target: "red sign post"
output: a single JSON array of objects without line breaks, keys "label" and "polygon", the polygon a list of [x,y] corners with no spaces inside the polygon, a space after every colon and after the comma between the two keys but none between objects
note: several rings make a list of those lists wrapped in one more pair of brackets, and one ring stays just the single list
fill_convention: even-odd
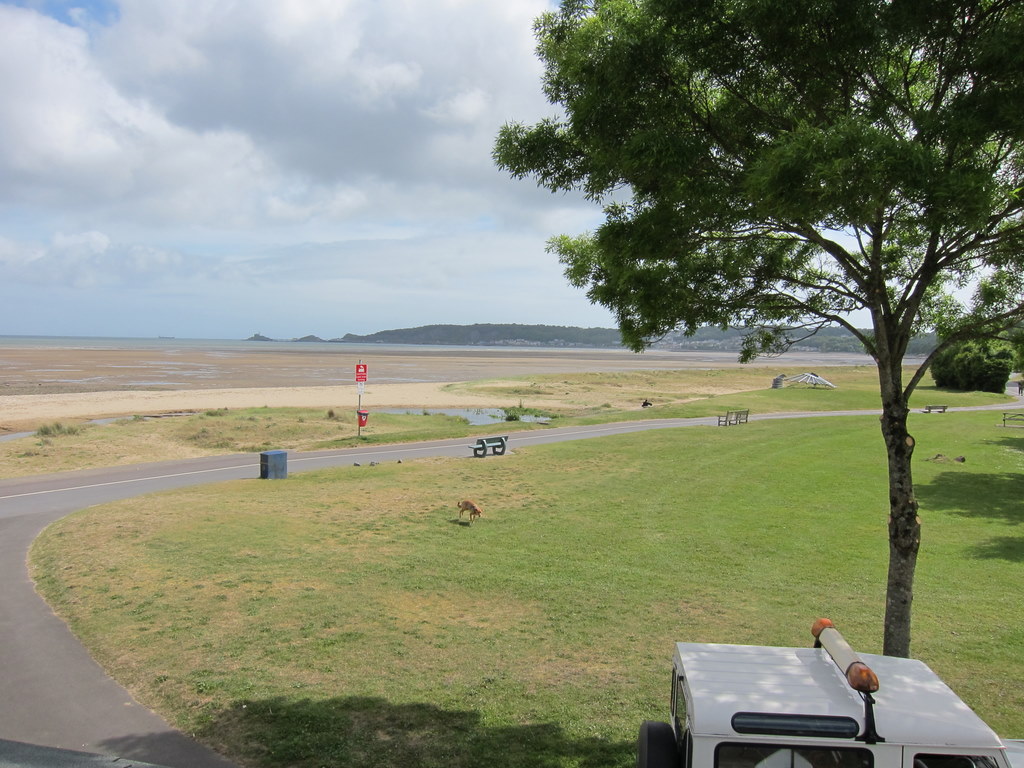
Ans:
[{"label": "red sign post", "polygon": [[367,424],[368,412],[361,409],[361,400],[368,374],[368,366],[360,361],[355,365],[355,379],[357,384],[358,398],[357,412],[358,418],[357,437],[361,435],[361,429]]}]

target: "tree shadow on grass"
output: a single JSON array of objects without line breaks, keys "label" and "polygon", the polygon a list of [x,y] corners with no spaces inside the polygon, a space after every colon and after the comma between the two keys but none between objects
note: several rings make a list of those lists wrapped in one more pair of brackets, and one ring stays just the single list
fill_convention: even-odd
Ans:
[{"label": "tree shadow on grass", "polygon": [[971,548],[974,556],[980,559],[991,559],[1018,562],[1024,561],[1024,536],[1003,536],[992,538],[985,542],[980,543]]},{"label": "tree shadow on grass", "polygon": [[484,725],[478,712],[447,710],[428,703],[394,704],[381,698],[343,697],[322,700],[277,698],[241,701],[219,714],[197,735],[207,741],[232,744],[239,757],[267,768],[333,766],[352,768],[399,766],[410,768],[467,768],[497,764],[509,768],[614,768],[633,765],[636,744],[590,737],[580,739],[568,736],[559,724],[549,723],[499,727]]},{"label": "tree shadow on grass", "polygon": [[933,480],[915,486],[915,492],[924,510],[934,510],[971,518],[987,518],[1003,522],[1009,525],[1019,525],[1024,522],[1024,504],[1020,503],[1024,495],[1024,474],[1012,473],[973,473],[950,471],[940,473]]},{"label": "tree shadow on grass", "polygon": [[[923,510],[935,510],[970,518],[986,518],[1002,522],[1008,526],[1021,526],[1024,522],[1024,474],[1014,472],[994,473],[963,472],[951,470],[939,474],[929,482],[916,485],[915,491]],[[1024,561],[1024,529],[1019,536],[1000,536],[974,546],[973,551],[974,557]],[[1024,452],[1024,442],[1010,438],[990,442],[1000,443],[1014,450]]]}]

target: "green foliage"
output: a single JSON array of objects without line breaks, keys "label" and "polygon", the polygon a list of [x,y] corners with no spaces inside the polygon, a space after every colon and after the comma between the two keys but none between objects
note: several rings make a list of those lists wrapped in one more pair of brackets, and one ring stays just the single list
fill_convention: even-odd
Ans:
[{"label": "green foliage", "polygon": [[517,421],[521,421],[523,413],[523,409],[518,407],[508,407],[502,409],[504,416],[504,421],[510,422]]},{"label": "green foliage", "polygon": [[[1024,101],[1024,55],[1018,42],[1024,34],[1024,7],[1017,3],[981,2],[918,3],[746,0],[611,0],[599,3],[564,0],[560,10],[543,15],[536,23],[546,96],[566,114],[529,126],[512,123],[502,128],[493,151],[497,164],[519,178],[531,177],[554,191],[577,190],[605,205],[605,222],[592,234],[553,237],[549,248],[562,259],[569,280],[616,313],[627,345],[638,349],[678,327],[691,333],[703,326],[783,326],[785,330],[751,335],[745,355],[774,350],[821,321],[843,324],[850,310],[874,310],[875,328],[858,336],[878,357],[900,360],[913,334],[941,325],[944,336],[1000,331],[1022,313],[1022,201],[1024,124],[1013,105]],[[981,272],[986,270],[971,301],[954,290]]]},{"label": "green foliage", "polygon": [[519,406],[504,407],[500,409],[503,414],[503,420],[507,422],[517,422],[522,421],[524,417],[532,417],[535,419],[543,418],[548,419],[558,418],[558,416],[548,411],[529,407],[523,407],[521,400]]},{"label": "green foliage", "polygon": [[1013,370],[1024,372],[1024,330],[1016,329],[1010,336],[1009,342],[1013,351]]},{"label": "green foliage", "polygon": [[1014,354],[1010,345],[1004,342],[985,340],[975,340],[947,347],[934,358],[932,364],[932,374],[937,386],[967,391],[977,391],[1003,393],[1013,367]]},{"label": "green foliage", "polygon": [[[893,567],[886,607],[886,653],[909,653],[911,585],[920,540],[906,423],[907,402],[928,363],[903,382],[902,365],[912,337],[930,329],[951,343],[997,335],[1018,324],[1024,312],[1024,127],[1019,108],[1024,91],[1024,3],[999,0],[892,2],[888,0],[563,0],[560,10],[543,15],[536,23],[546,96],[565,116],[532,126],[506,125],[497,136],[494,160],[516,178],[532,177],[553,191],[577,191],[604,205],[604,222],[592,233],[551,239],[569,280],[616,315],[625,344],[638,351],[678,327],[691,334],[703,325],[749,327],[740,360],[778,352],[815,328],[834,323],[846,327],[876,360],[890,473]],[[871,315],[872,328],[862,333],[848,319],[857,309]]]}]

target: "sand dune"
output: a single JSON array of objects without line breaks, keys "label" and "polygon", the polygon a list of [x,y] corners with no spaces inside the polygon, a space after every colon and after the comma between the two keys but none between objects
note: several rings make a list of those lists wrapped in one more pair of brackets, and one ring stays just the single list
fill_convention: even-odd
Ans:
[{"label": "sand dune", "polygon": [[[78,419],[150,414],[179,411],[196,411],[220,408],[275,407],[319,407],[339,409],[357,407],[358,396],[354,385],[338,386],[209,389],[161,391],[118,391],[71,393],[56,395],[22,395],[0,396],[0,429],[12,430],[60,419]],[[413,408],[494,407],[493,398],[443,392],[444,383],[413,383],[409,384],[383,384],[367,386],[362,401],[367,408],[409,407]]]}]

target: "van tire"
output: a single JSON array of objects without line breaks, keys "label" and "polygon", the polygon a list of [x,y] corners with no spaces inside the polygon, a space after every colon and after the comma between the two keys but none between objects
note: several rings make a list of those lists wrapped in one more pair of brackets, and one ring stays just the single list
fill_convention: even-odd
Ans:
[{"label": "van tire", "polygon": [[637,768],[679,768],[680,761],[674,733],[670,724],[658,721],[644,721],[640,727],[637,750]]}]

